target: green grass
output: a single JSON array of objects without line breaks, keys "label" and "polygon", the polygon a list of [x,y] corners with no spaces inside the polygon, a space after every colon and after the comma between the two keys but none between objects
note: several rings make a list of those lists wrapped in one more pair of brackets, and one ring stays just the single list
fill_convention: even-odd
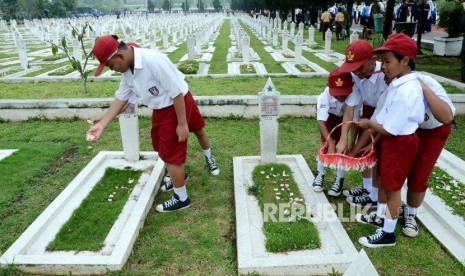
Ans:
[{"label": "green grass", "polygon": [[56,69],[64,66],[69,64],[68,60],[64,62],[58,63],[56,64],[42,65],[42,68],[38,70],[29,73],[25,75],[23,76],[25,77],[35,77],[48,72],[52,71]]},{"label": "green grass", "polygon": [[230,38],[231,32],[231,26],[230,19],[226,19],[223,23],[219,31],[219,34],[217,38],[214,43],[215,50],[212,56],[209,69],[209,74],[228,74],[228,65],[226,59],[229,49],[231,46],[231,42]]},{"label": "green grass", "polygon": [[[320,242],[317,229],[309,219],[305,211],[306,206],[302,200],[303,198],[292,176],[290,168],[284,164],[274,164],[257,165],[252,173],[253,180],[252,193],[257,197],[264,219],[263,229],[266,240],[266,249],[270,252],[280,252],[309,249],[314,249],[320,247]],[[273,218],[267,216],[269,204],[277,208],[278,214],[274,213],[270,214]],[[286,206],[282,209],[280,206]]]},{"label": "green grass", "polygon": [[199,68],[199,62],[195,60],[187,60],[178,65],[178,69],[184,74],[195,74],[198,72]]},{"label": "green grass", "polygon": [[176,50],[168,54],[169,59],[174,63],[178,63],[181,58],[187,53],[187,42],[184,42],[179,45],[178,46]]},{"label": "green grass", "polygon": [[[252,156],[260,154],[259,121],[231,117],[227,119],[206,119],[206,128],[212,149],[221,169],[220,175],[215,177],[208,173],[201,149],[194,136],[190,137],[186,169],[190,177],[187,187],[192,203],[190,210],[163,214],[150,210],[127,263],[119,275],[237,275],[236,238],[232,158],[236,156]],[[54,121],[31,120],[26,122],[14,122],[0,123],[0,148],[7,149],[20,144],[25,144],[34,149],[41,149],[46,155],[49,148],[43,144],[61,144],[65,147],[47,160],[30,162],[39,167],[36,173],[25,163],[19,182],[24,181],[22,192],[12,191],[8,196],[14,198],[12,204],[0,205],[3,214],[7,214],[6,218],[0,220],[0,252],[4,252],[51,202],[93,158],[101,150],[122,150],[121,139],[117,121],[110,124],[100,142],[91,144],[85,140],[85,133],[89,126],[84,120]],[[420,223],[420,234],[415,239],[404,237],[398,225],[396,232],[398,240],[395,247],[365,250],[380,275],[465,275],[465,268],[448,253]],[[285,117],[279,120],[278,154],[302,154],[312,170],[316,168],[315,156],[321,144],[316,119]],[[343,225],[358,250],[362,248],[358,243],[359,237],[374,233],[374,227],[345,221]],[[464,158],[463,128],[452,132],[446,147],[450,151]],[[150,118],[139,118],[141,151],[151,151],[150,136]],[[362,176],[357,172],[346,172],[345,187],[359,186]],[[329,199],[331,203],[344,205],[344,216],[348,217],[349,209],[343,197]],[[14,178],[20,169],[2,169],[1,177]],[[327,170],[325,187],[329,187],[336,174],[331,170]],[[169,193],[159,193],[153,204],[159,204],[170,197]],[[465,125],[465,116],[456,116],[460,127]],[[31,159],[42,153],[24,153]],[[1,160],[1,164],[14,156]]]},{"label": "green grass", "polygon": [[94,187],[90,193],[83,201],[79,207],[74,212],[71,217],[62,227],[52,242],[47,247],[47,251],[99,251],[104,245],[104,241],[114,223],[118,217],[127,201],[132,190],[142,172],[129,169],[124,170],[112,168],[107,168],[102,178]]},{"label": "green grass", "polygon": [[62,76],[67,75],[75,71],[77,71],[69,65],[66,66],[61,68],[59,68],[47,74],[50,76]]}]

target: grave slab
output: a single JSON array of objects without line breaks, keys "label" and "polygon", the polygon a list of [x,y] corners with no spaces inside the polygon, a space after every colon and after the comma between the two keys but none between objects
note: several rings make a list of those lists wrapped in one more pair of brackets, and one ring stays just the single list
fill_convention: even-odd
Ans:
[{"label": "grave slab", "polygon": [[[23,271],[32,273],[53,274],[66,274],[70,272],[74,275],[103,274],[108,270],[119,270],[123,267],[127,260],[146,216],[150,210],[159,188],[165,169],[165,165],[156,152],[141,152],[141,160],[136,162],[128,162],[123,158],[124,152],[100,152],[75,178],[26,230],[0,258],[0,265],[16,264]],[[120,215],[113,225],[104,242],[103,249],[97,252],[91,251],[46,251],[45,249],[59,231],[62,226],[71,216],[101,178],[108,167],[119,168],[124,168],[128,167],[143,170],[142,175],[133,189]]]},{"label": "grave slab", "polygon": [[313,250],[304,250],[281,253],[273,253],[265,251],[265,238],[262,231],[263,221],[263,216],[256,198],[248,193],[248,187],[252,185],[252,171],[260,163],[261,156],[249,156],[237,157],[233,158],[234,178],[234,189],[235,199],[238,269],[239,274],[245,274],[254,272],[265,275],[325,275],[331,272],[333,268],[340,272],[344,272],[355,259],[357,255],[357,251],[323,193],[316,193],[312,191],[311,184],[314,178],[312,173],[302,155],[277,155],[277,163],[284,163],[290,167],[295,181],[306,202],[324,209],[324,219],[316,222],[321,242],[321,248]]},{"label": "grave slab", "polygon": [[0,150],[0,162],[3,158],[4,159],[8,157],[13,154],[13,153],[17,151],[17,149],[3,149],[5,150]]}]

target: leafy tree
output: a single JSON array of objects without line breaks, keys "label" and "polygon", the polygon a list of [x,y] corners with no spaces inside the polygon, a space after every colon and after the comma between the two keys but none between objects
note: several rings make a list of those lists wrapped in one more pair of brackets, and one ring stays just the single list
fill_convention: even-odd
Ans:
[{"label": "leafy tree", "polygon": [[189,9],[189,4],[187,0],[185,0],[182,4],[181,6],[184,12],[187,12]]},{"label": "leafy tree", "polygon": [[217,12],[220,11],[222,8],[222,6],[219,0],[214,0],[213,2],[213,6],[216,12],[217,10]]},{"label": "leafy tree", "polygon": [[17,17],[18,9],[18,5],[17,0],[2,0],[0,3],[0,9],[4,12],[3,19],[8,20],[16,19]]},{"label": "leafy tree", "polygon": [[92,27],[87,23],[79,31],[76,27],[72,26],[72,36],[77,39],[79,43],[85,57],[84,64],[81,64],[80,60],[76,60],[74,56],[69,52],[70,50],[64,37],[61,40],[61,45],[58,45],[52,42],[52,52],[54,56],[57,53],[59,49],[63,51],[72,65],[73,69],[77,70],[80,74],[81,80],[83,84],[83,93],[87,93],[87,86],[86,86],[89,73],[92,71],[90,70],[86,70],[87,65],[91,54],[86,51],[84,44],[84,40],[87,30],[93,31]]},{"label": "leafy tree", "polygon": [[198,7],[199,12],[204,12],[205,8],[204,9],[204,4],[202,0],[199,0],[197,4],[197,9]]},{"label": "leafy tree", "polygon": [[163,4],[163,5],[162,9],[166,11],[170,11],[171,9],[171,4],[169,0],[165,0]]},{"label": "leafy tree", "polygon": [[153,12],[155,8],[155,4],[151,1],[149,0],[147,4],[147,7],[148,11]]}]

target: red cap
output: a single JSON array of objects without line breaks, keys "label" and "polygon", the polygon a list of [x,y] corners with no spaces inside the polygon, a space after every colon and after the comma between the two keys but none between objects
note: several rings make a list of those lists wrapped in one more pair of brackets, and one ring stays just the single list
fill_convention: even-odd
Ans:
[{"label": "red cap", "polygon": [[118,40],[116,36],[109,35],[105,35],[100,37],[96,40],[95,44],[91,52],[98,60],[100,64],[99,65],[94,74],[95,77],[99,76],[103,70],[106,65],[106,63],[116,52],[119,46]]},{"label": "red cap", "polygon": [[352,88],[354,84],[351,73],[347,72],[342,72],[341,73],[340,68],[337,68],[331,72],[329,76],[328,81],[329,92],[331,96],[345,96],[349,95],[352,91]]},{"label": "red cap", "polygon": [[418,52],[418,48],[414,40],[410,37],[404,34],[398,33],[400,34],[394,34],[388,37],[388,38],[382,46],[378,48],[373,51],[374,53],[378,53],[386,51],[391,51],[403,56],[407,57],[411,60],[415,59]]},{"label": "red cap", "polygon": [[130,47],[139,48],[140,48],[140,45],[136,44],[138,43],[132,42],[125,42],[126,46]]},{"label": "red cap", "polygon": [[346,49],[346,58],[344,63],[339,68],[341,72],[353,72],[357,70],[361,66],[363,62],[372,57],[373,55],[372,51],[373,49],[372,45],[368,42],[364,40],[357,40],[349,45]]}]

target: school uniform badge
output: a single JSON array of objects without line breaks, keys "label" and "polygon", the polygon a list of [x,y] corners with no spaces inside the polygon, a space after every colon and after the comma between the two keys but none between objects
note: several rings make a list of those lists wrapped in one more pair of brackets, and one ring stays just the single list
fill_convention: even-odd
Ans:
[{"label": "school uniform badge", "polygon": [[152,95],[157,96],[159,95],[159,91],[157,87],[155,86],[152,87],[147,90],[152,94]]}]

